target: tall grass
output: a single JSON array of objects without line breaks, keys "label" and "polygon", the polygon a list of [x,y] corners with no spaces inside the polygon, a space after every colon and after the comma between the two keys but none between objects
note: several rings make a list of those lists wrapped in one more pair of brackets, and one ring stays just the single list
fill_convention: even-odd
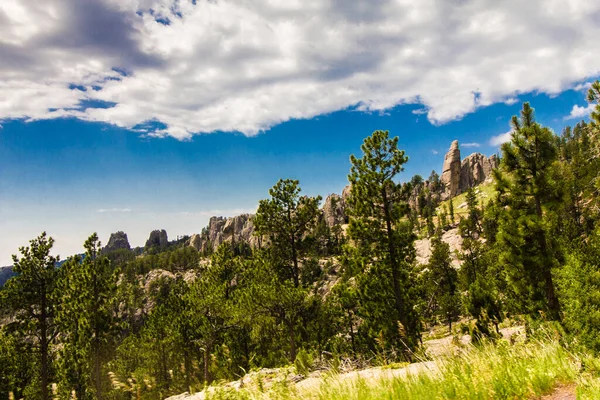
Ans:
[{"label": "tall grass", "polygon": [[600,380],[595,371],[583,373],[581,359],[570,353],[556,341],[550,340],[516,344],[512,345],[504,342],[482,345],[477,347],[467,346],[460,355],[449,358],[437,360],[432,368],[411,374],[399,374],[395,377],[384,374],[379,379],[350,378],[342,376],[335,376],[322,380],[320,384],[301,390],[296,389],[292,385],[285,387],[280,386],[264,392],[243,389],[238,391],[217,390],[207,397],[225,399],[340,399],[349,400],[392,399],[479,399],[483,400],[496,399],[532,399],[551,392],[559,385],[577,385],[578,399],[600,399]]}]

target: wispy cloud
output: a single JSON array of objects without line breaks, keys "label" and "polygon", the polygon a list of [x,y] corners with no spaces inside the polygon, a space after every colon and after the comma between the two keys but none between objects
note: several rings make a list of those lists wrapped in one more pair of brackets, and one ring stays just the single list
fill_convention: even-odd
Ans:
[{"label": "wispy cloud", "polygon": [[223,216],[227,217],[234,216],[242,214],[253,214],[256,212],[256,208],[238,208],[234,209],[223,209],[225,210],[218,209],[210,210],[190,211],[186,211],[177,213],[181,215],[192,216],[208,217],[217,216]]},{"label": "wispy cloud", "polygon": [[469,148],[476,148],[480,147],[480,144],[475,142],[470,142],[472,143],[465,143],[461,144],[462,147]]},{"label": "wispy cloud", "polygon": [[569,115],[564,117],[564,120],[577,119],[586,117],[591,114],[595,107],[595,104],[589,104],[586,106],[582,106],[574,105]]},{"label": "wispy cloud", "polygon": [[98,213],[124,213],[133,211],[129,208],[112,208],[108,209],[99,209],[95,211]]},{"label": "wispy cloud", "polygon": [[434,149],[430,150],[432,151],[432,154],[436,155],[440,153],[436,150]]},{"label": "wispy cloud", "polygon": [[582,91],[586,92],[591,88],[592,82],[586,82],[578,84],[572,88],[574,89],[572,90],[578,91]]},{"label": "wispy cloud", "polygon": [[505,133],[495,136],[492,137],[489,142],[491,146],[499,146],[502,144],[511,140],[512,130]]}]

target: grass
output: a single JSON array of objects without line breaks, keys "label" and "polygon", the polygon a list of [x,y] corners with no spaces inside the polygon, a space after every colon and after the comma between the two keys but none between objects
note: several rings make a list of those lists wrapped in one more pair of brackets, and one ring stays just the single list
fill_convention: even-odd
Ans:
[{"label": "grass", "polygon": [[[485,182],[475,187],[474,188],[479,204],[487,205],[487,204],[496,194],[494,182]],[[449,200],[442,201],[436,210],[439,216],[439,212],[443,210],[443,208],[449,209],[449,203],[453,202],[455,216],[461,216],[467,214],[467,207],[460,208],[461,205],[466,204],[466,192],[465,192]]]},{"label": "grass", "polygon": [[551,392],[559,385],[577,385],[577,399],[600,399],[600,359],[578,356],[569,352],[555,340],[544,341],[535,341],[511,345],[507,341],[475,347],[469,346],[458,356],[435,361],[419,372],[390,374],[389,370],[378,378],[370,379],[330,375],[320,379],[315,385],[309,385],[303,389],[297,389],[292,383],[276,385],[267,390],[246,389],[234,390],[217,389],[207,397],[211,399],[349,399],[353,400],[390,399],[534,399]]}]

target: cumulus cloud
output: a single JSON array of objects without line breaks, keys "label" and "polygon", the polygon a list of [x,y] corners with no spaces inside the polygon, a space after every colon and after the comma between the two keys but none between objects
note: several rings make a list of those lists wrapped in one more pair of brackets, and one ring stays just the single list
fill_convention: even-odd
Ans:
[{"label": "cumulus cloud", "polygon": [[505,133],[495,136],[492,137],[489,142],[491,146],[499,146],[502,144],[511,140],[512,130]]},{"label": "cumulus cloud", "polygon": [[586,117],[591,114],[595,107],[595,104],[589,104],[586,106],[582,106],[574,105],[569,115],[563,118],[566,120],[573,119],[577,119]]},{"label": "cumulus cloud", "polygon": [[600,2],[575,0],[508,0],[416,1],[402,0],[347,1],[337,0],[295,0],[254,2],[247,0],[45,0],[2,0],[0,10],[0,120],[20,118],[27,120],[71,117],[114,124],[129,129],[150,129],[148,135],[187,138],[196,133],[236,130],[250,136],[289,119],[307,118],[347,108],[363,111],[383,111],[400,104],[421,104],[430,122],[439,124],[462,117],[480,107],[499,102],[510,102],[520,93],[534,91],[555,94],[600,73],[600,53],[595,51],[600,33]]},{"label": "cumulus cloud", "polygon": [[478,143],[473,142],[471,143],[465,143],[461,144],[462,147],[469,148],[476,148],[480,147],[480,144]]}]

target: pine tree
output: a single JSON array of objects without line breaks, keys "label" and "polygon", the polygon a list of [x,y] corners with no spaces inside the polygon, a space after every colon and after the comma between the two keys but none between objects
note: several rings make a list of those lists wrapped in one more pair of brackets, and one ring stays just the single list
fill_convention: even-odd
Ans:
[{"label": "pine tree", "polygon": [[433,287],[432,291],[438,305],[440,313],[448,325],[449,332],[452,333],[452,323],[457,319],[460,309],[460,303],[458,295],[458,275],[457,270],[453,267],[449,245],[441,240],[440,236],[435,236],[432,241],[432,254],[427,265],[427,277]]},{"label": "pine tree", "polygon": [[8,280],[2,292],[3,298],[7,303],[14,314],[19,333],[34,342],[38,357],[40,390],[39,397],[43,400],[50,399],[49,388],[50,379],[52,375],[52,361],[50,351],[50,347],[59,332],[55,323],[55,313],[57,302],[56,288],[58,277],[58,271],[56,267],[59,257],[50,255],[54,240],[44,232],[40,236],[30,241],[30,246],[19,249],[21,256],[13,255],[13,271],[17,275]]},{"label": "pine tree", "polygon": [[258,209],[254,219],[254,223],[256,234],[268,237],[271,241],[274,252],[279,257],[287,271],[283,271],[284,275],[292,279],[297,288],[300,284],[300,260],[303,252],[302,241],[306,234],[315,227],[319,213],[319,204],[321,196],[314,197],[300,196],[301,190],[297,180],[280,180],[269,191],[271,198],[260,201]]},{"label": "pine tree", "polygon": [[501,201],[505,208],[500,224],[498,241],[502,250],[501,260],[506,266],[506,272],[516,301],[529,313],[536,316],[539,310],[545,310],[549,319],[560,320],[560,307],[552,275],[552,269],[556,266],[558,249],[547,233],[547,218],[556,200],[556,194],[552,179],[553,165],[557,158],[557,150],[553,133],[548,129],[535,122],[534,111],[528,103],[524,103],[520,118],[513,116],[511,123],[513,132],[511,141],[502,145],[502,156],[501,169],[494,172]]},{"label": "pine tree", "polygon": [[[414,311],[411,292],[412,272],[412,262],[414,258],[414,235],[410,229],[410,223],[402,219],[410,213],[406,201],[408,194],[403,191],[403,186],[394,182],[394,178],[401,172],[408,159],[403,151],[398,149],[398,137],[390,138],[387,131],[375,131],[371,136],[366,138],[361,148],[363,153],[361,159],[352,155],[350,159],[352,165],[349,178],[351,185],[351,194],[348,200],[351,219],[348,231],[349,238],[356,244],[356,250],[349,251],[347,258],[363,284],[361,289],[363,305],[371,305],[365,309],[374,323],[373,329],[377,329],[378,324],[387,325],[386,332],[392,342],[403,343],[411,349],[416,347],[420,334],[418,318]],[[391,310],[384,299],[389,292],[393,300]]]},{"label": "pine tree", "polygon": [[109,339],[114,322],[112,311],[112,307],[116,290],[116,279],[107,256],[100,256],[101,244],[95,232],[84,242],[85,254],[82,260],[78,255],[70,259],[62,266],[59,284],[61,305],[57,313],[57,321],[63,334],[62,341],[60,368],[64,383],[69,394],[74,389],[79,399],[90,398],[93,393],[98,400],[103,397],[101,364],[103,351]]}]

